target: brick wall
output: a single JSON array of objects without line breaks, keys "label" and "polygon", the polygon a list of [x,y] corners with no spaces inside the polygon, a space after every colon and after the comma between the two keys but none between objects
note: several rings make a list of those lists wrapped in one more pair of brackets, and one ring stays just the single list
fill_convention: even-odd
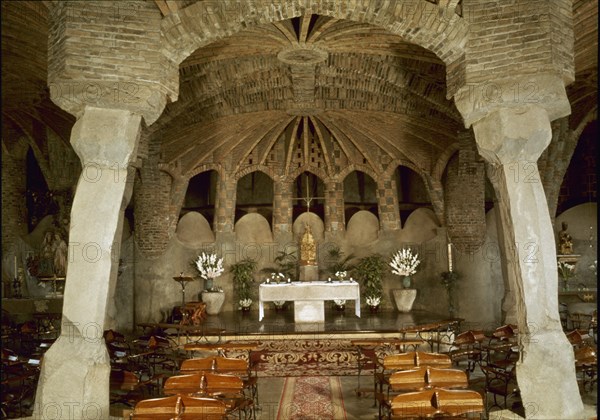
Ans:
[{"label": "brick wall", "polygon": [[[573,35],[571,22],[571,2],[566,0],[498,0],[485,2],[477,1],[465,1],[463,16],[469,23],[469,35],[466,47],[466,57],[465,61],[468,83],[479,83],[511,77],[518,75],[545,72],[557,73],[563,75],[564,80],[572,81],[574,77],[573,54]],[[534,95],[535,92],[514,90],[517,98],[523,95]],[[498,93],[490,90],[488,95],[495,95]]]},{"label": "brick wall", "polygon": [[81,115],[85,103],[140,112],[150,121],[157,118],[164,106],[166,95],[177,100],[178,82],[178,68],[166,59],[161,50],[161,14],[152,2],[134,1],[123,2],[113,1],[87,2],[83,0],[53,3],[50,8],[49,55],[48,78],[51,97],[62,108],[75,115]]},{"label": "brick wall", "polygon": [[448,233],[452,242],[459,251],[471,253],[478,249],[483,242],[486,229],[485,210],[485,173],[484,164],[478,154],[473,134],[470,130],[458,134],[460,148],[458,154],[450,160],[448,167],[445,188],[446,192],[445,199],[446,208],[445,210]]},{"label": "brick wall", "polygon": [[396,181],[392,178],[388,177],[385,179],[380,179],[376,180],[378,189],[377,193],[378,203],[378,210],[381,230],[397,230],[401,228],[400,223],[400,219]]},{"label": "brick wall", "polygon": [[331,181],[325,184],[325,231],[332,232],[341,231],[345,231],[344,196],[344,183]]}]

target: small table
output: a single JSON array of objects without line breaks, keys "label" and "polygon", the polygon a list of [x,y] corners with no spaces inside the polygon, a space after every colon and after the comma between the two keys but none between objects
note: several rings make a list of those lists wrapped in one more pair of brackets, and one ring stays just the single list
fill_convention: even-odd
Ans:
[{"label": "small table", "polygon": [[294,318],[296,323],[317,322],[324,322],[325,318],[324,311],[324,301],[340,299],[347,300],[355,300],[355,315],[360,318],[360,291],[359,284],[354,281],[337,281],[333,282],[323,281],[315,281],[311,282],[296,282],[276,284],[271,283],[269,284],[264,283],[259,286],[259,322],[264,318],[264,302],[273,301],[294,301]]}]

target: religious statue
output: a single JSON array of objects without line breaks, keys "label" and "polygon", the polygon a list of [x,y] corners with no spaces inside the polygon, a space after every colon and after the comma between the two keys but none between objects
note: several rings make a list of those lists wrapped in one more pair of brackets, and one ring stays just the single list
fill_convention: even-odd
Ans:
[{"label": "religious statue", "polygon": [[305,225],[305,230],[300,243],[300,265],[316,265],[316,245],[312,234],[310,225],[307,222]]},{"label": "religious statue", "polygon": [[562,222],[562,229],[559,233],[559,255],[568,255],[573,254],[573,246],[572,239],[571,235],[567,233],[568,225],[566,222]]}]

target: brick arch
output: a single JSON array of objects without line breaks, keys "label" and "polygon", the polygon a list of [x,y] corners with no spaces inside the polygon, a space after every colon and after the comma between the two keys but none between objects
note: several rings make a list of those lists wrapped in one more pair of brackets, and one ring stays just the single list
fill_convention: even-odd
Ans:
[{"label": "brick arch", "polygon": [[188,180],[197,175],[211,170],[215,170],[218,174],[220,176],[222,176],[224,170],[220,164],[216,163],[205,163],[207,164],[198,165],[191,171],[184,175]]},{"label": "brick arch", "polygon": [[444,171],[448,163],[454,154],[459,151],[459,143],[453,143],[440,154],[434,166],[431,176],[435,181],[441,182]]},{"label": "brick arch", "polygon": [[359,171],[369,175],[376,183],[380,175],[375,172],[372,168],[365,165],[359,165],[352,163],[344,168],[343,170],[339,172],[338,177],[342,183],[347,176],[351,173],[355,171]]},{"label": "brick arch", "polygon": [[248,166],[234,174],[233,178],[236,182],[240,179],[249,174],[253,172],[262,172],[270,178],[274,183],[276,176],[273,169],[266,165],[256,164]]},{"label": "brick arch", "polygon": [[[456,2],[449,2],[449,6],[440,6],[425,0],[420,0],[403,4],[392,1],[380,8],[371,7],[369,2],[344,3],[334,4],[320,0],[305,0],[301,2],[294,0],[286,0],[282,3],[274,0],[257,2],[250,0],[220,0],[220,2],[197,2],[176,13],[166,16],[161,23],[163,49],[173,62],[180,64],[196,50],[217,40],[256,25],[285,20],[301,16],[307,11],[317,14],[334,18],[367,23],[384,29],[434,53],[447,65],[464,62],[464,56],[468,26],[468,22],[456,13]],[[462,67],[458,65],[451,68],[450,73],[458,73]],[[447,80],[455,80],[456,74],[447,74]]]},{"label": "brick arch", "polygon": [[298,176],[299,176],[304,172],[309,172],[319,177],[323,183],[330,182],[332,179],[323,169],[308,165],[305,165],[287,173],[287,178],[290,182],[294,182]]}]

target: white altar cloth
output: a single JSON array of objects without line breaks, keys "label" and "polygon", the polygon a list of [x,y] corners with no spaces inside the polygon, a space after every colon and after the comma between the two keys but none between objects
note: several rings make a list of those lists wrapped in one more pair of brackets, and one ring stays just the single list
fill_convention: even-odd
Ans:
[{"label": "white altar cloth", "polygon": [[281,284],[272,283],[268,284],[264,283],[259,286],[259,322],[264,318],[264,302],[281,301],[294,301],[295,322],[324,322],[324,301],[329,300],[341,299],[348,300],[355,300],[355,315],[360,318],[360,291],[359,284],[355,281],[317,281],[307,282],[302,282],[280,283]]}]

